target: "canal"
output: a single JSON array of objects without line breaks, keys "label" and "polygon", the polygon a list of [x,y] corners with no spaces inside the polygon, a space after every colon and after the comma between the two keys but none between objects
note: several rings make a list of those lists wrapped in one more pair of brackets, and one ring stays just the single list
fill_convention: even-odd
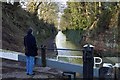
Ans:
[{"label": "canal", "polygon": [[[82,56],[82,51],[76,51],[62,50],[58,50],[58,54],[59,58],[58,60],[66,61],[66,62],[78,64],[82,64],[82,58],[78,58],[81,56]],[[66,49],[80,50],[80,48],[68,39],[67,39],[65,34],[61,33],[63,32],[61,31],[60,30],[56,36],[55,40],[56,46],[57,48]]]},{"label": "canal", "polygon": [[[82,57],[83,53],[82,51],[76,51],[62,50],[58,50],[58,54],[57,57],[58,55],[58,60],[61,61],[63,61],[76,64],[82,64],[83,63],[82,60],[81,55]],[[65,49],[74,49],[72,50],[76,49],[74,50],[80,50],[81,48],[77,45],[79,44],[76,45],[73,41],[69,40],[66,36],[62,31],[58,31],[58,33],[55,38],[56,47],[58,48]],[[107,55],[109,56],[102,57],[103,63],[110,63],[114,65],[114,64],[119,62],[120,61],[120,57],[115,56],[111,56]],[[79,36],[78,34],[77,36]]]}]

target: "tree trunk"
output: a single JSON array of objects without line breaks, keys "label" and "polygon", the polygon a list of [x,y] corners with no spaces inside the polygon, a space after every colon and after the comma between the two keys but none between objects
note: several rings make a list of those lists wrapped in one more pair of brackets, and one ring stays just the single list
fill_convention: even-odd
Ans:
[{"label": "tree trunk", "polygon": [[37,1],[34,6],[38,5],[37,6],[35,9],[34,15],[38,15],[37,14],[40,4],[43,2],[39,2],[37,5]]},{"label": "tree trunk", "polygon": [[[119,9],[118,16],[118,27],[117,25],[118,31],[118,38],[117,41],[119,46],[120,44],[120,11]],[[118,8],[120,8],[120,1],[118,4]]]}]

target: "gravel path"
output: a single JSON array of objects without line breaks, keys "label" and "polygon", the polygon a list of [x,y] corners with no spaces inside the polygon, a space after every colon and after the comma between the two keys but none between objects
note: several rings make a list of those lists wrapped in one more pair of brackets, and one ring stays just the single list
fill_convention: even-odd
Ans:
[{"label": "gravel path", "polygon": [[43,67],[36,65],[34,69],[35,75],[33,76],[26,75],[26,74],[25,70],[26,72],[25,63],[23,62],[12,61],[10,60],[2,59],[2,68],[0,68],[2,71],[2,79],[14,78],[15,79],[16,78],[24,80],[23,79],[31,78],[36,79],[37,78],[41,79],[52,78],[57,78],[57,80],[61,78],[62,78],[62,71],[52,68],[48,67]]}]

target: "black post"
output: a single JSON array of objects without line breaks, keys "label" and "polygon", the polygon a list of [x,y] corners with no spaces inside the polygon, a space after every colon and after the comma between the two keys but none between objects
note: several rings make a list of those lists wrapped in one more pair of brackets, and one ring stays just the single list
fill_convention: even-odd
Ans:
[{"label": "black post", "polygon": [[42,45],[41,46],[41,57],[42,63],[42,67],[46,67],[46,46]]},{"label": "black post", "polygon": [[86,80],[93,80],[93,69],[94,63],[93,52],[93,48],[94,46],[88,44],[84,46],[83,53],[83,79]]}]

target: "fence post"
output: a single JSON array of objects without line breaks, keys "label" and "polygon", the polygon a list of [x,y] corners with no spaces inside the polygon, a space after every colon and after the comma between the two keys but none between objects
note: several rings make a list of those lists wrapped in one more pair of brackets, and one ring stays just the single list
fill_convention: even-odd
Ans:
[{"label": "fence post", "polygon": [[84,45],[83,48],[83,79],[85,80],[89,80],[87,79],[92,80],[93,80],[93,69],[94,63],[93,52],[93,48],[94,46],[87,44],[88,45]]},{"label": "fence post", "polygon": [[114,76],[115,80],[118,80],[120,77],[120,63],[115,63],[114,68]]},{"label": "fence post", "polygon": [[42,67],[46,67],[46,46],[42,45],[41,46],[41,57],[42,63]]}]

